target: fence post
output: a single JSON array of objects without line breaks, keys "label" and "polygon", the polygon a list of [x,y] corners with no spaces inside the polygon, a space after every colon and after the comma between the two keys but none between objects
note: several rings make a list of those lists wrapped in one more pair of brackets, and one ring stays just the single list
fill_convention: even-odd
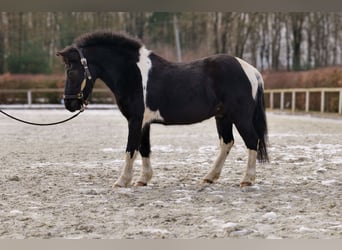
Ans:
[{"label": "fence post", "polygon": [[270,109],[273,110],[274,108],[274,92],[272,91],[270,91]]},{"label": "fence post", "polygon": [[280,96],[280,110],[283,110],[284,108],[284,93],[285,95],[284,91],[281,91]]},{"label": "fence post", "polygon": [[342,90],[340,90],[339,95],[339,110],[338,108],[339,112],[338,110],[339,114],[342,114]]},{"label": "fence post", "polygon": [[310,92],[308,89],[305,93],[305,112],[309,112],[310,97]]},{"label": "fence post", "polygon": [[325,100],[325,92],[323,89],[321,92],[321,108],[320,109],[322,110],[320,110],[322,114],[324,112]]},{"label": "fence post", "polygon": [[30,107],[32,104],[32,90],[28,90],[27,93],[27,102]]},{"label": "fence post", "polygon": [[291,105],[292,107],[291,106],[292,112],[295,112],[296,100],[296,91],[293,91],[292,94],[292,101],[291,99],[292,103]]}]

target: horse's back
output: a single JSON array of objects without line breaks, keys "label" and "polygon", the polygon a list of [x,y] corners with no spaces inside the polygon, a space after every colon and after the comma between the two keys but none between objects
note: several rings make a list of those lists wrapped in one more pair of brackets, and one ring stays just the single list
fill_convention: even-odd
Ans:
[{"label": "horse's back", "polygon": [[219,109],[221,114],[223,105],[228,113],[243,103],[250,104],[253,100],[253,87],[243,66],[250,65],[248,64],[243,65],[241,60],[227,54],[219,54],[186,63],[169,63],[152,61],[152,68],[147,89],[147,105],[153,110],[159,110],[161,115],[164,119],[165,123],[193,123],[198,122],[216,115]]}]

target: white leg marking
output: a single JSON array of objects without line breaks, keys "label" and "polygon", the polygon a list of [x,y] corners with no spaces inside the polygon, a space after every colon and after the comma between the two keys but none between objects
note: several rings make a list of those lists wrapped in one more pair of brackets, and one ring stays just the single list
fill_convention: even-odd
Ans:
[{"label": "white leg marking", "polygon": [[261,85],[263,87],[264,84],[263,79],[259,71],[254,67],[245,61],[237,57],[235,57],[241,65],[249,80],[252,88],[252,95],[254,99],[256,98],[257,90],[259,85]]},{"label": "white leg marking", "polygon": [[126,152],[126,162],[121,174],[120,178],[115,182],[114,187],[127,187],[131,185],[131,183],[133,175],[133,164],[138,154],[138,151],[135,151],[132,158],[131,157],[129,152]]},{"label": "white leg marking", "polygon": [[220,175],[225,161],[234,143],[234,141],[232,141],[227,144],[226,145],[223,141],[223,139],[220,140],[220,145],[221,149],[219,154],[213,166],[210,171],[204,178],[204,182],[212,182],[218,179]]},{"label": "white leg marking", "polygon": [[162,121],[164,120],[162,116],[160,114],[159,110],[153,111],[151,110],[147,107],[145,107],[144,115],[143,120],[142,127],[144,127],[144,125],[151,122],[152,121],[157,121],[155,120]]},{"label": "white leg marking", "polygon": [[137,181],[136,185],[141,185],[141,184],[145,185],[146,184],[151,180],[153,173],[149,157],[142,157],[142,167],[140,176]]},{"label": "white leg marking", "polygon": [[240,183],[241,188],[242,187],[245,186],[249,186],[254,184],[256,176],[256,167],[257,151],[253,150],[249,150],[249,153],[247,167],[246,172]]},{"label": "white leg marking", "polygon": [[149,72],[152,67],[152,63],[149,57],[151,51],[148,50],[144,47],[146,46],[142,46],[139,51],[139,60],[137,63],[137,65],[140,71],[142,79],[143,94],[144,102],[145,107],[146,107],[146,103],[147,89],[148,76]]}]

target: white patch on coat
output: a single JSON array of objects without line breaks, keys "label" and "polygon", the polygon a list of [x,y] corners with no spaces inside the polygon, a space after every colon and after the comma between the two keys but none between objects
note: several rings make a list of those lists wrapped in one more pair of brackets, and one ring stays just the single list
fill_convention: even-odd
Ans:
[{"label": "white patch on coat", "polygon": [[252,95],[255,100],[256,98],[258,87],[260,84],[264,89],[264,84],[262,76],[258,70],[254,67],[245,61],[237,57],[235,57],[238,61],[243,69],[249,80],[252,88]]},{"label": "white patch on coat", "polygon": [[218,179],[220,175],[226,159],[234,143],[234,141],[232,141],[226,144],[221,137],[220,143],[220,147],[221,149],[219,154],[213,166],[208,174],[204,177],[204,181],[208,181],[212,182]]},{"label": "white patch on coat", "polygon": [[143,118],[143,122],[142,127],[146,126],[144,125],[153,121],[162,121],[164,120],[162,116],[160,114],[159,110],[153,111],[149,109],[151,108],[145,107],[144,115]]},{"label": "white patch on coat", "polygon": [[142,46],[139,50],[139,60],[137,63],[137,65],[140,71],[142,79],[143,94],[144,102],[145,107],[146,107],[146,103],[147,89],[148,76],[149,72],[152,67],[152,63],[149,57],[149,56],[151,53],[151,51],[147,50],[145,46]]}]

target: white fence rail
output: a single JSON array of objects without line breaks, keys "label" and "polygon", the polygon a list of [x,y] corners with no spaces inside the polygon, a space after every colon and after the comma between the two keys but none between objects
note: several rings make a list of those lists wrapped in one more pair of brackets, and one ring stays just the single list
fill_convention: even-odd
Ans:
[{"label": "white fence rail", "polygon": [[[54,93],[60,96],[59,100],[62,100],[64,89],[57,88],[55,89],[4,89],[0,89],[0,95],[4,101],[4,103],[0,103],[1,104],[7,104],[12,102],[17,103],[18,99],[21,104],[25,104],[27,108],[28,107],[29,107],[35,103],[44,104],[48,104],[49,102],[49,98],[45,97],[44,98],[44,94]],[[93,96],[95,93],[95,95],[99,93],[108,93],[108,96],[105,100],[103,97],[103,101],[110,103],[116,102],[115,101],[114,96],[110,96],[110,91],[107,89],[93,89]],[[42,97],[34,98],[34,95],[39,93]],[[17,96],[21,96],[20,98]],[[22,96],[27,96],[25,97]]]},{"label": "white fence rail", "polygon": [[[265,90],[265,95],[266,107],[272,109],[280,108],[280,110],[289,109],[293,112],[297,110],[308,112],[312,110],[310,104],[312,105],[313,102],[319,102],[320,106],[318,111],[322,113],[327,111],[327,103],[332,104],[334,111],[328,111],[331,112],[337,112],[338,114],[342,114],[342,88],[298,88],[294,89],[269,89]],[[299,95],[301,95],[305,98],[304,105],[304,109],[302,110],[296,105],[296,101]],[[278,106],[276,108],[276,98],[278,98],[277,102]],[[333,94],[333,97],[329,96],[329,94]],[[286,95],[289,97],[285,100]],[[318,96],[319,100],[317,100]],[[315,100],[311,100],[314,98]]]},{"label": "white fence rail", "polygon": [[[342,88],[296,88],[294,89],[265,89],[265,95],[266,107],[272,110],[275,109],[296,111],[296,110],[308,112],[312,110],[322,112],[337,112],[338,114],[342,114]],[[26,95],[26,98],[20,98],[25,99],[24,103],[28,108],[37,102],[44,103],[44,99],[34,98],[33,95],[38,93],[42,94],[53,93],[57,93],[62,97],[64,90],[62,89],[26,89],[22,90],[14,89],[0,89],[0,95]],[[93,89],[93,96],[99,93],[109,93],[108,89]],[[107,99],[100,98],[109,104],[113,104],[115,101],[114,97],[110,95]],[[328,111],[328,107],[334,106],[333,111]],[[319,107],[315,109],[313,106],[318,106],[316,102],[319,102]],[[334,97],[330,97],[332,93]],[[0,103],[1,104],[7,104],[5,103]]]}]

